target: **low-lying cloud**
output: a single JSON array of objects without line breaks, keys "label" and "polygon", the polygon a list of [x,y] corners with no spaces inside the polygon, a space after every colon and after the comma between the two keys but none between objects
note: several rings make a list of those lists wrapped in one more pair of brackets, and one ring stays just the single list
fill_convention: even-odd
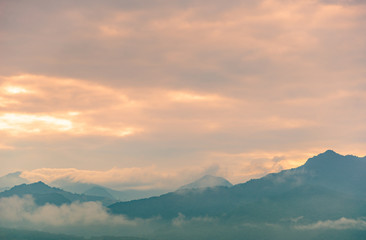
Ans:
[{"label": "low-lying cloud", "polygon": [[99,235],[134,236],[152,236],[155,234],[162,234],[158,231],[175,230],[181,231],[192,226],[219,224],[216,219],[205,217],[198,217],[190,219],[181,214],[170,221],[162,221],[159,217],[148,219],[128,219],[122,215],[114,215],[107,212],[109,211],[98,202],[86,202],[82,203],[76,202],[59,206],[47,204],[43,206],[37,206],[31,196],[28,195],[22,198],[16,196],[0,199],[0,226],[8,228],[27,229],[32,230],[80,235],[86,236]]},{"label": "low-lying cloud", "polygon": [[293,239],[297,237],[302,240],[311,239],[318,239],[318,233],[329,233],[332,237],[333,231],[329,232],[328,230],[340,230],[344,236],[348,236],[346,231],[341,230],[366,230],[366,219],[362,218],[355,219],[343,218],[336,220],[319,221],[312,224],[302,225],[299,223],[302,217],[294,219],[289,223],[284,222],[280,223],[265,222],[265,218],[262,222],[243,222],[235,220],[223,219],[207,216],[198,216],[190,218],[180,213],[174,218],[170,220],[164,220],[158,217],[147,219],[129,219],[121,215],[113,215],[109,213],[107,209],[97,202],[89,202],[81,203],[77,202],[67,205],[57,206],[47,204],[43,206],[37,206],[31,196],[26,196],[22,198],[14,196],[7,198],[0,198],[0,226],[7,228],[24,229],[58,233],[71,234],[85,236],[107,235],[122,236],[134,236],[145,237],[149,239],[193,239],[197,240],[208,239],[216,239],[220,240],[235,239],[240,239],[244,236],[248,239]]},{"label": "low-lying cloud", "polygon": [[325,229],[344,230],[348,229],[357,230],[366,230],[366,219],[362,218],[356,219],[344,218],[344,217],[337,220],[333,220],[319,221],[313,224],[296,226],[297,229],[306,230]]},{"label": "low-lying cloud", "polygon": [[[32,197],[29,195],[23,198],[16,196],[0,199],[0,225],[4,227],[38,230],[45,231],[81,234],[85,235],[100,234],[112,234],[127,235],[133,233],[138,234],[137,228],[142,232],[147,233],[149,230],[147,226],[148,220],[139,220],[141,219],[129,220],[121,215],[110,215],[107,211],[99,202],[86,202],[82,203],[76,202],[66,205],[57,206],[48,204],[41,206],[36,205]],[[141,228],[145,229],[141,231]]]}]

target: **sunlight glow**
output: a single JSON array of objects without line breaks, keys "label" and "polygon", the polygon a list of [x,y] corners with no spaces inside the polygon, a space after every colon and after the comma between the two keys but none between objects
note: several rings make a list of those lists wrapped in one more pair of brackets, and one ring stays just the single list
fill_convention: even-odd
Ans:
[{"label": "sunlight glow", "polygon": [[73,128],[72,122],[68,120],[45,115],[37,116],[39,115],[21,114],[7,113],[0,116],[0,130],[10,130],[11,133],[25,132],[30,133],[37,133],[45,131],[67,131]]},{"label": "sunlight glow", "polygon": [[6,88],[5,86],[5,91],[10,94],[15,94],[25,93],[29,92],[25,89],[21,87],[15,86],[7,86]]},{"label": "sunlight glow", "polygon": [[186,102],[205,101],[210,101],[217,100],[218,98],[218,97],[211,95],[203,95],[195,94],[184,92],[172,92],[168,95],[170,95],[170,97],[173,101],[182,102]]},{"label": "sunlight glow", "polygon": [[72,116],[76,116],[80,115],[80,112],[68,112],[68,115]]}]

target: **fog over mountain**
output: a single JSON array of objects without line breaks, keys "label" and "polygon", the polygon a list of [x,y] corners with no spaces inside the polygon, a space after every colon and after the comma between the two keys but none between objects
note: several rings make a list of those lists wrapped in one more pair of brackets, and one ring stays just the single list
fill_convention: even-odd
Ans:
[{"label": "fog over mountain", "polygon": [[[244,237],[249,240],[260,239],[283,240],[298,239],[302,240],[311,239],[334,239],[338,240],[351,239],[363,240],[366,236],[366,204],[364,183],[366,179],[366,159],[350,155],[343,156],[329,150],[307,160],[305,164],[300,167],[270,174],[264,177],[232,186],[212,186],[200,188],[184,188],[173,192],[150,198],[116,203],[106,207],[96,201],[85,197],[80,201],[75,195],[56,188],[52,188],[40,182],[27,185],[20,185],[0,194],[0,226],[7,228],[25,229],[51,232],[57,234],[64,233],[73,234],[81,237],[98,235],[131,236],[157,240],[180,239],[223,239],[233,240]],[[50,193],[56,193],[66,197],[73,196],[76,201],[64,202],[38,202]],[[203,186],[206,179],[215,179],[216,183],[228,183],[221,178],[206,176],[194,182],[193,186]],[[104,189],[95,188],[90,191],[105,195]],[[40,193],[46,194],[40,198]],[[8,235],[9,230],[0,230],[5,231]]]}]

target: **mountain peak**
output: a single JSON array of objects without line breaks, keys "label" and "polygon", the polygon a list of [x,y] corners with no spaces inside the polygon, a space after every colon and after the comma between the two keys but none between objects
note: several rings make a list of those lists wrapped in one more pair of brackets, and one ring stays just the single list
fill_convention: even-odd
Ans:
[{"label": "mountain peak", "polygon": [[42,192],[48,192],[53,190],[54,189],[43,182],[42,181],[38,181],[30,184],[23,184],[15,186],[9,190],[25,191],[23,190],[34,192],[34,191],[39,193]]},{"label": "mountain peak", "polygon": [[320,155],[335,156],[341,156],[341,155],[330,149],[326,150],[324,153],[318,154]]},{"label": "mountain peak", "polygon": [[51,186],[49,186],[43,182],[41,181],[37,181],[39,182],[35,182],[28,185],[35,186],[42,186],[45,187],[43,186],[49,187]]},{"label": "mountain peak", "polygon": [[344,157],[344,156],[339,154],[332,150],[328,150],[324,152],[317,155],[313,157],[308,159],[304,166],[307,166],[315,164],[317,165],[320,163],[331,163],[340,159]]},{"label": "mountain peak", "polygon": [[179,188],[179,190],[184,189],[189,189],[206,188],[222,186],[227,187],[231,187],[232,185],[230,182],[225,179],[224,178],[210,175],[205,175],[199,179],[189,184],[183,186]]},{"label": "mountain peak", "polygon": [[328,150],[325,152],[308,159],[307,162],[300,168],[304,168],[313,171],[321,172],[323,174],[329,174],[333,172],[338,175],[341,174],[345,174],[345,172],[350,171],[358,168],[363,169],[365,164],[364,158],[360,158],[356,156],[350,155],[342,155],[335,152],[331,150]]}]

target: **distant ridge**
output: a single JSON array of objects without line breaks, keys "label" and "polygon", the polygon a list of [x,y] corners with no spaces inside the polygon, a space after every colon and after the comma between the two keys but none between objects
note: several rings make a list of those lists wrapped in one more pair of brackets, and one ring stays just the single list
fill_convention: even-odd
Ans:
[{"label": "distant ridge", "polygon": [[165,193],[170,192],[164,189],[157,189],[139,190],[133,189],[119,190],[115,190],[108,187],[103,186],[91,183],[76,182],[69,178],[63,178],[57,180],[50,183],[51,186],[55,186],[69,192],[80,194],[84,194],[110,198],[111,195],[113,200],[114,199],[121,201],[127,201],[144,198],[154,196],[158,196]]},{"label": "distant ridge", "polygon": [[99,186],[95,186],[91,188],[84,192],[85,195],[96,196],[108,198],[113,199],[115,199],[107,190],[106,188]]},{"label": "distant ridge", "polygon": [[112,204],[114,201],[111,199],[106,198],[97,196],[91,196],[80,194],[74,194],[55,187],[51,187],[44,183],[40,181],[35,183],[29,184],[23,184],[15,186],[9,190],[0,193],[0,198],[7,197],[17,196],[22,197],[26,195],[32,195],[37,205],[43,205],[47,203],[57,205],[68,204],[77,201],[81,202],[94,201],[99,201],[106,205]]},{"label": "distant ridge", "polygon": [[27,179],[23,178],[20,176],[22,172],[18,172],[20,171],[16,172],[10,173],[4,176],[0,177],[0,191],[9,189],[14,186],[17,185],[25,183],[29,183],[29,181]]}]

